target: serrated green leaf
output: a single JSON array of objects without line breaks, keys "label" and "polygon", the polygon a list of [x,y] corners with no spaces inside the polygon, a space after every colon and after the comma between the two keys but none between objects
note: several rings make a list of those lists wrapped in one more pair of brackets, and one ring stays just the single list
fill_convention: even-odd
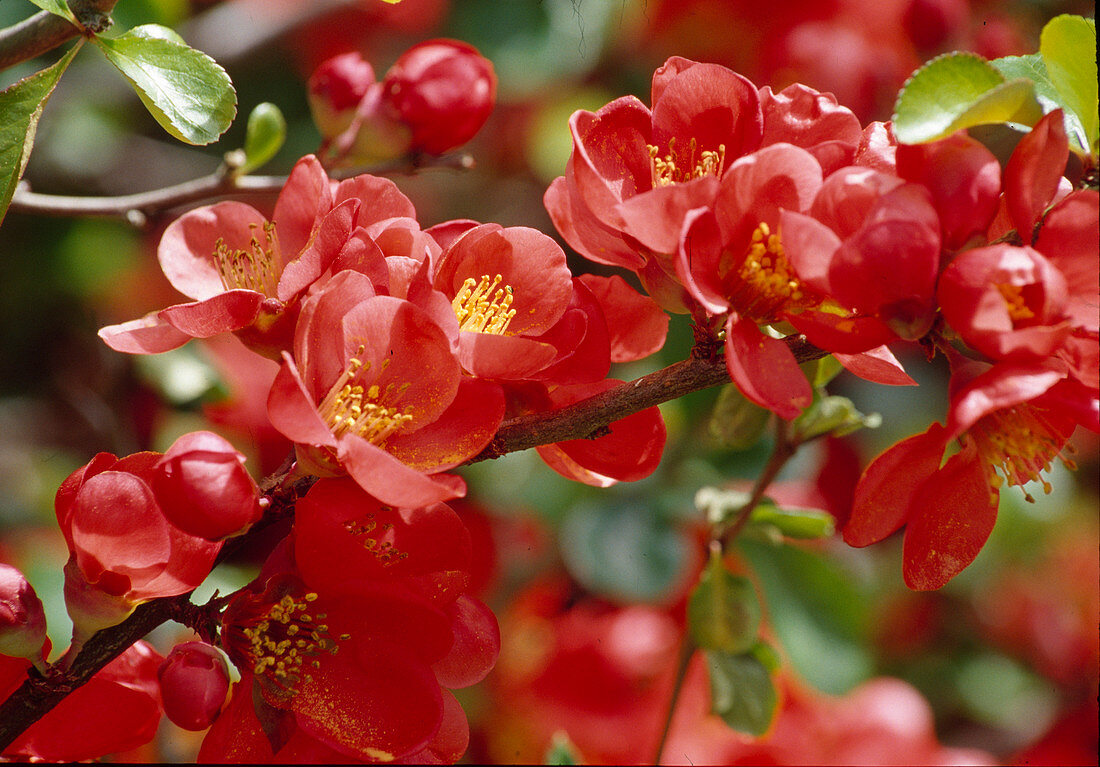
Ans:
[{"label": "serrated green leaf", "polygon": [[65,0],[29,0],[34,4],[42,9],[67,20],[75,24],[79,25],[74,15]]},{"label": "serrated green leaf", "polygon": [[1008,122],[1033,125],[1043,116],[1032,81],[1024,78],[1007,81],[997,68],[974,53],[949,53],[935,58],[916,71],[904,85],[896,103],[893,117],[895,133],[899,142],[913,144],[929,142],[943,138],[960,129],[981,124]]},{"label": "serrated green leaf", "polygon": [[[1021,78],[1030,79],[1034,84],[1037,98],[1046,113],[1058,108],[1063,108],[1066,131],[1071,143],[1077,150],[1085,151],[1088,143],[1086,131],[1078,115],[1071,109],[1066,108],[1055,86],[1051,80],[1042,56],[1038,53],[1029,55],[1004,57],[989,62],[1009,80]],[[998,158],[1002,159],[995,146],[989,146],[984,137],[971,133],[971,136],[985,143]]]},{"label": "serrated green leaf", "polygon": [[708,427],[709,433],[721,446],[736,450],[744,450],[755,444],[764,432],[771,415],[770,411],[748,400],[734,384],[726,384],[720,391]]},{"label": "serrated green leaf", "polygon": [[823,435],[845,436],[861,428],[875,428],[881,424],[881,415],[874,413],[866,415],[859,412],[849,398],[833,395],[828,395],[815,398],[814,402],[792,422],[792,439],[797,442],[805,442]]},{"label": "serrated green leaf", "polygon": [[747,578],[731,574],[724,565],[720,554],[712,552],[710,561],[690,595],[687,607],[688,628],[694,642],[700,648],[735,654],[748,651],[756,642],[761,620],[761,608],[753,585]]},{"label": "serrated green leaf", "polygon": [[738,548],[744,554],[760,584],[768,609],[769,623],[791,664],[801,677],[819,689],[832,694],[842,694],[869,677],[873,670],[873,664],[866,642],[867,618],[866,601],[843,573],[817,553],[790,545],[772,547],[742,539],[738,539]]},{"label": "serrated green leaf", "polygon": [[770,726],[776,712],[778,700],[773,682],[767,668],[755,654],[747,653],[734,655],[709,650],[706,655],[710,683],[712,712],[718,715],[733,729],[756,736],[764,734]]},{"label": "serrated green leaf", "polygon": [[786,537],[798,539],[817,539],[831,537],[835,530],[835,518],[827,512],[815,509],[786,507],[782,508],[770,504],[757,506],[753,511],[750,518],[750,525],[760,524],[776,528]]},{"label": "serrated green leaf", "polygon": [[1079,16],[1064,14],[1053,18],[1042,30],[1040,42],[1040,53],[1051,81],[1059,95],[1060,103],[1079,118],[1084,131],[1088,150],[1095,155],[1100,144],[1100,118],[1098,114],[1098,99],[1095,21]]},{"label": "serrated green leaf", "polygon": [[171,31],[158,25],[142,25],[112,39],[97,36],[94,40],[108,59],[132,85],[143,103],[160,125],[170,134],[183,142],[199,145],[212,143],[228,128],[236,114],[236,95],[230,79],[223,69],[207,55],[177,41]]},{"label": "serrated green leaf", "polygon": [[559,730],[553,734],[550,745],[542,762],[547,765],[578,765],[582,764],[579,751],[566,732]]},{"label": "serrated green leaf", "polygon": [[63,73],[81,45],[79,41],[73,48],[54,64],[19,81],[0,92],[0,141],[0,218],[2,222],[28,161],[32,149],[38,122],[45,105]]},{"label": "serrated green leaf", "polygon": [[235,172],[245,175],[262,166],[274,157],[285,141],[287,128],[286,120],[277,106],[269,102],[262,102],[253,109],[248,118],[244,149],[246,160]]}]

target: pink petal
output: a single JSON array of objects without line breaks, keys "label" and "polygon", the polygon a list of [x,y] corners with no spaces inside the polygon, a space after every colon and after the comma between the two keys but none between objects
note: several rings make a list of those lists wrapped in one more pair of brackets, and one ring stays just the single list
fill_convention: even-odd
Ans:
[{"label": "pink petal", "polygon": [[250,205],[233,201],[226,201],[189,211],[169,225],[162,236],[157,253],[162,270],[173,286],[182,293],[197,301],[207,299],[226,290],[225,284],[216,266],[214,257],[218,240],[231,253],[240,250],[250,252],[254,231],[262,232],[268,220]]},{"label": "pink petal", "polygon": [[287,438],[297,443],[320,446],[335,446],[336,442],[331,430],[318,413],[317,406],[308,392],[292,359],[284,352],[284,363],[277,374],[268,395],[268,416],[273,426]]},{"label": "pink petal", "polygon": [[307,155],[298,161],[292,170],[285,185],[276,202],[273,218],[278,235],[279,249],[286,259],[294,258],[307,244],[318,220],[332,208],[333,202],[329,180],[322,166],[315,156]]},{"label": "pink petal", "polygon": [[918,383],[908,375],[900,363],[887,346],[883,345],[861,353],[852,355],[837,353],[832,354],[847,370],[866,380],[881,384],[899,386],[914,386]]},{"label": "pink petal", "polygon": [[246,327],[253,322],[264,300],[264,295],[255,291],[238,289],[226,291],[205,300],[169,307],[161,311],[160,316],[163,320],[190,337],[205,338]]},{"label": "pink petal", "polygon": [[350,476],[367,492],[386,504],[414,507],[425,506],[465,495],[465,484],[458,478],[445,475],[434,476],[424,474],[410,467],[386,451],[356,436],[348,436],[340,440],[338,447],[340,461]]},{"label": "pink petal", "polygon": [[116,325],[107,326],[100,329],[98,335],[108,346],[116,351],[134,354],[155,354],[178,348],[190,340],[191,336],[176,329],[162,319],[159,312],[153,312],[140,319]]},{"label": "pink petal", "polygon": [[812,401],[814,392],[786,343],[762,333],[752,321],[738,318],[732,313],[726,325],[725,360],[731,379],[748,399],[788,420],[796,418]]}]

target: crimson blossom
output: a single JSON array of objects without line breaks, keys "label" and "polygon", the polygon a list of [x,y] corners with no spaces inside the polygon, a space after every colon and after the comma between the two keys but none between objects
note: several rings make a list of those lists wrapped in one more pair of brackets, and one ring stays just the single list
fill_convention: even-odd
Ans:
[{"label": "crimson blossom", "polygon": [[223,617],[222,643],[243,674],[229,706],[206,736],[200,760],[263,761],[363,761],[452,762],[465,751],[469,735],[465,715],[447,688],[465,687],[480,681],[494,665],[501,644],[495,619],[487,607],[465,594],[470,564],[470,538],[457,514],[443,503],[417,508],[394,508],[369,497],[349,478],[319,480],[297,505],[295,532],[272,553],[256,581],[233,598]]},{"label": "crimson blossom", "polygon": [[[341,271],[303,305],[295,336],[293,356],[284,353],[284,363],[269,393],[268,410],[273,425],[296,444],[300,472],[329,476],[347,473],[366,490],[387,504],[421,505],[457,497],[466,491],[461,478],[441,473],[466,461],[482,449],[494,434],[504,414],[504,396],[498,384],[463,376],[449,336],[429,311],[395,296],[376,295],[370,279],[357,271]],[[454,323],[453,313],[444,316]]]}]

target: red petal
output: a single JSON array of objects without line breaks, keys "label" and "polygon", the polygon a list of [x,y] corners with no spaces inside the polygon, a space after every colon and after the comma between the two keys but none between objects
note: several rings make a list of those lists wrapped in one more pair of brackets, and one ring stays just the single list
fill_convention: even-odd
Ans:
[{"label": "red petal", "polygon": [[668,254],[675,252],[680,230],[688,210],[712,205],[719,188],[717,179],[709,175],[704,177],[657,187],[624,200],[616,209],[621,217],[624,231],[655,253]]},{"label": "red petal", "polygon": [[652,299],[638,292],[618,275],[608,277],[586,274],[578,278],[593,294],[601,307],[610,333],[610,362],[626,362],[642,359],[658,351],[663,347],[668,331],[669,317]]},{"label": "red petal", "polygon": [[424,506],[462,496],[465,492],[465,485],[459,480],[457,484],[447,475],[432,476],[424,474],[410,467],[389,453],[356,436],[347,436],[338,442],[339,461],[351,477],[366,491],[385,503],[403,506]]},{"label": "red petal", "polygon": [[308,155],[298,160],[276,202],[273,219],[276,225],[279,248],[285,263],[298,255],[308,242],[318,219],[329,211],[333,205],[330,182],[322,166],[315,156]]},{"label": "red petal", "polygon": [[843,532],[844,539],[850,546],[863,547],[884,539],[902,526],[911,515],[915,496],[921,485],[938,470],[947,439],[944,427],[938,423],[933,423],[928,430],[899,442],[878,456],[864,471],[856,488],[852,514]]},{"label": "red petal", "polygon": [[859,354],[851,355],[837,353],[833,355],[847,370],[866,380],[881,384],[899,386],[914,386],[918,383],[910,377],[888,347],[883,345]]},{"label": "red petal", "polygon": [[442,686],[453,689],[463,688],[476,684],[486,677],[495,664],[500,651],[501,642],[500,633],[496,618],[490,609],[481,602],[466,595],[460,595],[448,609],[451,620],[454,641],[447,655],[434,663],[432,667],[437,679]]},{"label": "red petal", "polygon": [[906,584],[914,590],[932,590],[940,588],[972,562],[991,533],[996,519],[998,495],[991,489],[986,476],[986,469],[974,448],[970,447],[950,458],[945,465],[917,490],[906,530],[903,553],[903,571]]},{"label": "red petal", "polygon": [[205,338],[246,327],[254,321],[265,298],[263,294],[250,290],[236,289],[223,292],[201,301],[168,307],[160,312],[160,318],[190,337]]},{"label": "red petal", "polygon": [[366,226],[385,219],[402,217],[415,219],[416,213],[413,203],[404,195],[393,181],[367,174],[363,174],[341,181],[334,192],[333,206],[350,199],[362,201],[356,221],[356,226]]},{"label": "red petal", "polygon": [[813,400],[812,388],[787,345],[781,340],[764,335],[751,320],[740,319],[731,313],[726,325],[725,360],[731,379],[748,399],[788,420],[796,418]]},{"label": "red petal", "polygon": [[98,334],[107,345],[116,351],[134,354],[155,354],[178,348],[190,340],[191,336],[178,330],[167,323],[159,316],[159,312],[153,312],[140,319],[101,328]]},{"label": "red petal", "polygon": [[626,242],[621,233],[601,223],[584,204],[574,184],[570,184],[566,177],[559,177],[551,183],[544,196],[544,204],[552,221],[564,240],[575,250],[594,262],[635,270],[643,266],[644,260],[637,250]]},{"label": "red petal", "polygon": [[1053,199],[1068,158],[1068,140],[1064,126],[1063,110],[1057,109],[1044,116],[1018,144],[1005,168],[1004,187],[1007,208],[1020,236],[1026,245],[1031,242],[1034,225],[1043,211]]},{"label": "red petal", "polygon": [[284,363],[277,374],[268,395],[267,410],[271,423],[277,430],[293,442],[319,446],[336,446],[335,438],[329,426],[321,417],[313,400],[308,393],[292,359],[284,353]]},{"label": "red petal", "polygon": [[353,217],[358,208],[359,200],[348,200],[328,212],[318,223],[317,228],[300,253],[290,259],[284,268],[277,287],[277,297],[284,302],[289,302],[319,278],[341,252],[351,233]]},{"label": "red petal", "polygon": [[446,690],[442,690],[444,712],[442,721],[438,732],[423,750],[405,757],[409,764],[454,764],[465,754],[470,738],[469,725],[464,710],[452,693]]}]

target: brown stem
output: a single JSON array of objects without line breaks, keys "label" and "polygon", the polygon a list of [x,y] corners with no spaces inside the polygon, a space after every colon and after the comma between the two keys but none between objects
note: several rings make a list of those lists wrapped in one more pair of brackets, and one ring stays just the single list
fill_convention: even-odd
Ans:
[{"label": "brown stem", "polygon": [[[711,360],[693,357],[568,407],[553,411],[518,417],[504,423],[488,447],[472,459],[471,463],[544,444],[593,436],[616,420],[690,393],[730,381],[722,357]],[[123,623],[99,632],[88,641],[65,673],[44,677],[32,669],[27,681],[0,706],[0,753],[28,727],[56,705],[70,692],[88,681],[96,672],[140,638],[165,621],[180,618],[186,623],[193,622],[189,594],[152,600],[142,605]],[[244,545],[270,521],[284,518],[312,482],[304,478],[283,489],[278,482],[264,484],[272,487],[272,507],[262,522],[249,533],[231,541],[235,547]],[[797,337],[787,341],[798,362],[804,362],[822,357],[827,354]],[[781,466],[774,457],[758,485],[760,495]],[[217,560],[221,562],[229,551],[228,544]]]},{"label": "brown stem", "polygon": [[[8,211],[62,217],[120,217],[137,226],[144,226],[147,220],[165,211],[188,204],[233,195],[262,195],[278,193],[286,183],[286,176],[234,176],[223,169],[212,174],[176,185],[134,194],[111,197],[85,197],[33,193],[23,184],[16,190]],[[436,157],[408,157],[366,168],[353,169],[330,174],[332,178],[340,179],[363,173],[378,175],[410,172],[423,168],[444,168],[467,169],[473,166],[472,157],[464,152]]]},{"label": "brown stem", "polygon": [[[21,22],[0,30],[0,71],[42,54],[83,33],[81,28],[54,14],[42,10]],[[77,20],[96,31],[105,27],[104,20],[118,0],[69,0],[69,5]]]},{"label": "brown stem", "polygon": [[685,680],[691,659],[697,649],[690,635],[685,633],[681,641],[677,664],[676,675],[658,745],[654,755],[653,764],[659,765],[667,742],[679,697]]}]

